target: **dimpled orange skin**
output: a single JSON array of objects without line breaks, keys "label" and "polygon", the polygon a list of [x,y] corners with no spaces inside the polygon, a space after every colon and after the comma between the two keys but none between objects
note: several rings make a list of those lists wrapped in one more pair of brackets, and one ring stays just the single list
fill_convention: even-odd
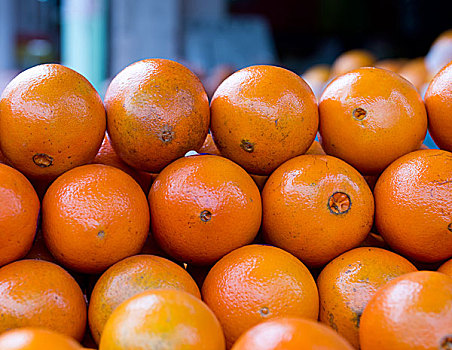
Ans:
[{"label": "dimpled orange skin", "polygon": [[164,167],[190,150],[196,150],[201,147],[205,139],[209,128],[210,114],[208,98],[200,80],[187,68],[176,62],[164,59],[146,59],[135,63],[127,67],[116,76],[110,84],[105,97],[105,104],[107,112],[108,130],[113,147],[121,158],[129,165],[139,170],[150,172],[158,172]]},{"label": "dimpled orange skin", "polygon": [[80,341],[84,334],[86,322],[86,304],[81,289],[71,275],[58,265],[49,262],[37,260],[20,260],[0,268],[0,333],[12,328],[25,327],[44,327],[64,334]]},{"label": "dimpled orange skin", "polygon": [[322,271],[317,279],[320,301],[320,320],[334,329],[348,340],[355,348],[359,348],[359,328],[361,313],[378,288],[394,278],[407,273],[417,271],[414,265],[401,256],[383,249],[362,247],[351,250],[339,256],[330,262]]},{"label": "dimpled orange skin", "polygon": [[88,313],[89,323],[94,340],[98,344],[105,324],[113,311],[124,301],[140,293],[150,289],[177,289],[184,290],[199,298],[201,297],[200,292],[196,283],[188,273],[183,268],[171,261],[157,256],[147,255],[137,255],[123,260],[110,267],[99,279],[96,284],[91,295]]},{"label": "dimpled orange skin", "polygon": [[251,243],[257,234],[261,223],[262,211],[260,192],[253,180],[241,167],[226,158],[210,155],[202,155],[181,158],[172,163],[161,172],[151,187],[149,198],[152,232],[157,242],[164,251],[177,260],[198,265],[205,265],[213,263],[234,249],[242,246]]},{"label": "dimpled orange skin", "polygon": [[12,165],[27,176],[53,179],[68,170],[77,166],[88,163],[94,158],[102,142],[106,127],[106,118],[105,111],[101,98],[93,87],[83,76],[67,67],[57,64],[42,64],[29,69],[21,73],[9,83],[2,94],[0,102],[0,147],[4,155]]},{"label": "dimpled orange skin", "polygon": [[44,350],[42,349],[51,350],[79,350],[83,349],[75,340],[60,333],[41,328],[31,327],[25,327],[27,328],[14,329],[6,332],[0,335],[0,349],[5,350]]},{"label": "dimpled orange skin", "polygon": [[429,119],[429,130],[432,137],[436,144],[442,149],[452,151],[452,84],[452,62],[450,62],[432,79],[424,97]]},{"label": "dimpled orange skin", "polygon": [[267,181],[262,193],[263,209],[263,220],[262,229],[264,233],[265,240],[295,255],[308,266],[319,267],[324,265],[343,252],[358,246],[366,237],[372,228],[374,209],[374,202],[372,193],[363,177],[350,165],[335,157],[318,155],[302,155],[286,162],[273,172]]},{"label": "dimpled orange skin", "polygon": [[248,245],[231,252],[214,265],[208,274],[202,287],[202,298],[216,315],[222,325],[228,348],[237,340],[239,336],[250,328],[264,320],[280,316],[289,316],[302,317],[317,320],[319,308],[318,293],[314,279],[305,265],[291,254],[276,247],[260,245]]},{"label": "dimpled orange skin", "polygon": [[164,290],[160,289],[143,292],[127,300],[116,309],[108,320],[101,338],[99,350],[153,349],[184,350],[225,350],[224,336],[220,324],[212,311],[198,298],[186,292],[179,290]]},{"label": "dimpled orange skin", "polygon": [[427,132],[427,116],[423,102],[417,90],[407,81],[395,73],[384,69],[374,68],[361,68],[338,77],[327,86],[322,95],[319,102],[320,122],[319,130],[321,144],[326,153],[343,159],[364,174],[369,175],[377,174],[384,170],[392,161],[405,154],[420,148]]},{"label": "dimpled orange skin", "polygon": [[293,72],[278,67],[261,65],[245,68],[228,77],[217,89],[211,101],[211,127],[212,136],[221,154],[242,166],[247,172],[258,175],[267,175],[283,162],[295,156],[305,153],[314,140],[318,127],[318,110],[315,96],[310,88],[304,80]]},{"label": "dimpled orange skin", "polygon": [[406,274],[394,279],[379,289],[370,301],[362,314],[359,335],[360,335],[361,350],[449,350],[452,345],[452,278],[444,274],[431,271],[420,271]]},{"label": "dimpled orange skin", "polygon": [[40,204],[38,197],[31,183],[18,171],[9,166],[0,163],[0,266],[1,266],[23,257],[30,250],[37,229]]},{"label": "dimpled orange skin", "polygon": [[149,210],[146,197],[140,186],[127,174],[121,170],[110,166],[95,164],[78,167],[67,172],[54,181],[44,197],[42,205],[42,230],[46,244],[51,252],[60,263],[76,271],[86,273],[99,273],[123,258],[139,253],[143,246],[147,237],[149,229]]},{"label": "dimpled orange skin", "polygon": [[277,319],[265,321],[253,327],[243,334],[237,341],[232,348],[232,350],[292,350],[311,349],[334,350],[353,350],[354,348],[343,338],[334,331],[318,322],[301,318],[292,318],[286,317]]},{"label": "dimpled orange skin", "polygon": [[422,262],[438,262],[452,257],[452,154],[446,151],[436,150],[420,150],[406,155],[393,162],[382,174],[377,182],[374,191],[376,205],[375,222],[378,231],[384,239],[393,249],[410,258]]}]

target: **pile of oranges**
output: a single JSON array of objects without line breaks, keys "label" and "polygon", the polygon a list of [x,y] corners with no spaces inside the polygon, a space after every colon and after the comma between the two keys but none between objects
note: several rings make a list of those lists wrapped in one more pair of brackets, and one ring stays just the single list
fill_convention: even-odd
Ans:
[{"label": "pile of oranges", "polygon": [[[47,64],[33,67],[14,78],[2,93],[0,105],[0,350],[17,350],[98,348],[102,350],[152,349],[247,350],[338,349],[452,349],[452,61],[431,79],[423,100],[416,86],[392,70],[357,66],[374,65],[365,54],[353,55],[363,61],[338,59],[332,71],[334,76],[318,98],[304,79],[287,69],[266,65],[252,66],[235,72],[220,84],[210,101],[201,82],[187,67],[166,59],[146,59],[128,66],[111,81],[104,102],[86,78],[61,64]],[[428,149],[422,144],[428,129],[440,149]]]}]

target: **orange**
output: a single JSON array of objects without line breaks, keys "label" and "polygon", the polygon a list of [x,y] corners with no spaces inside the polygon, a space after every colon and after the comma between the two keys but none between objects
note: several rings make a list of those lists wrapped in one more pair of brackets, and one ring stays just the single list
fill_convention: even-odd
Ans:
[{"label": "orange", "polygon": [[427,116],[423,102],[419,94],[412,84],[391,71],[377,68],[361,68],[338,77],[329,84],[324,91],[319,103],[321,144],[326,153],[341,158],[356,168],[362,173],[368,175],[378,174],[393,161],[402,155],[420,148],[427,131]]},{"label": "orange", "polygon": [[58,265],[49,262],[38,260],[20,260],[7,265],[0,268],[0,333],[12,328],[27,327],[44,327],[71,337],[81,341],[84,334],[86,322],[86,304],[81,289],[71,275]]},{"label": "orange", "polygon": [[381,68],[389,70],[397,73],[402,67],[406,62],[408,60],[401,58],[393,58],[389,59],[386,59],[375,62],[374,66],[378,68]]},{"label": "orange", "polygon": [[311,67],[304,72],[301,76],[303,78],[313,91],[316,97],[320,97],[322,91],[330,77],[330,67],[325,64],[318,64]]},{"label": "orange", "polygon": [[414,265],[404,258],[385,249],[361,247],[349,251],[332,260],[322,271],[317,279],[320,301],[320,321],[326,323],[349,341],[355,348],[359,348],[359,330],[360,320],[363,310],[378,288],[394,278],[407,273],[417,271]]},{"label": "orange", "polygon": [[325,153],[319,141],[314,141],[305,154],[308,155],[325,155]]},{"label": "orange", "polygon": [[242,333],[264,320],[280,316],[289,316],[302,317],[317,320],[319,307],[317,287],[314,280],[306,266],[291,254],[276,247],[261,245],[248,245],[231,252],[214,265],[208,274],[202,287],[202,298],[217,316],[223,328],[228,348],[235,342]]},{"label": "orange", "polygon": [[442,149],[452,151],[452,122],[452,60],[448,65],[443,68],[431,81],[424,98],[429,120],[429,130],[432,137],[436,144]]},{"label": "orange", "polygon": [[232,66],[226,64],[222,64],[216,66],[210,74],[203,80],[206,91],[210,99],[212,97],[215,91],[222,82],[235,71]]},{"label": "orange", "polygon": [[0,163],[2,163],[7,164],[8,162],[5,157],[1,151],[0,149]]},{"label": "orange", "polygon": [[160,289],[143,292],[127,300],[116,309],[108,320],[101,338],[99,350],[153,349],[195,350],[224,350],[225,346],[223,333],[220,324],[211,310],[198,298],[186,292],[179,290],[164,290]]},{"label": "orange", "polygon": [[215,155],[220,155],[220,153],[217,147],[214,142],[211,134],[209,133],[208,133],[205,140],[203,144],[197,151],[199,154],[203,154],[205,153]]},{"label": "orange", "polygon": [[105,134],[102,144],[97,154],[94,159],[91,163],[96,164],[100,164],[109,165],[118,168],[122,170],[134,178],[140,185],[145,193],[148,193],[152,181],[152,177],[150,173],[135,170],[129,166],[123,161],[119,157],[115,151],[112,147],[108,134]]},{"label": "orange", "polygon": [[314,140],[318,127],[318,110],[316,100],[312,91],[302,78],[290,71],[279,67],[264,65],[259,65],[245,68],[231,75],[218,87],[211,101],[211,128],[212,136],[221,154],[242,166],[247,172],[258,175],[267,175],[282,163],[295,156],[305,153]]},{"label": "orange", "polygon": [[37,229],[40,204],[38,197],[31,183],[18,171],[7,165],[0,164],[0,266],[1,266],[23,257],[30,250]]},{"label": "orange", "polygon": [[425,58],[427,68],[431,77],[435,75],[446,65],[452,60],[452,29],[449,29],[440,34],[433,43],[428,52]]},{"label": "orange", "polygon": [[0,349],[5,350],[41,350],[45,349],[48,350],[80,350],[82,348],[76,341],[69,337],[59,333],[50,330],[31,327],[15,329],[6,332],[0,335]]},{"label": "orange", "polygon": [[259,191],[262,191],[268,178],[268,176],[264,175],[258,175],[250,174],[251,177],[254,181],[258,187]]},{"label": "orange", "polygon": [[331,69],[331,76],[335,77],[356,69],[363,67],[371,66],[375,63],[375,59],[374,55],[370,52],[366,50],[362,49],[353,49],[345,52],[338,56],[333,63]]},{"label": "orange", "polygon": [[374,192],[376,205],[375,223],[379,233],[392,248],[404,255],[412,259],[423,262],[438,262],[452,257],[452,154],[446,151],[436,150],[420,150],[406,155],[393,162],[382,174],[377,182]]},{"label": "orange", "polygon": [[149,202],[152,221],[152,232],[158,244],[172,257],[183,262],[201,265],[207,265],[213,263],[234,249],[252,242],[260,227],[262,212],[261,198],[258,188],[249,175],[239,166],[226,158],[210,155],[184,157],[177,160],[163,170],[152,185],[149,195]]},{"label": "orange", "polygon": [[444,274],[430,271],[420,271],[406,274],[394,279],[379,289],[369,302],[362,315],[359,335],[362,350],[422,350],[449,350],[452,345],[452,278]]},{"label": "orange", "polygon": [[43,260],[51,262],[56,262],[54,258],[50,252],[45,244],[44,238],[40,229],[37,231],[33,244],[31,248],[25,256],[24,258],[26,259],[30,259]]},{"label": "orange", "polygon": [[121,159],[134,168],[149,172],[157,172],[174,160],[183,156],[187,151],[196,150],[202,145],[208,132],[210,116],[208,100],[206,93],[200,81],[188,68],[174,61],[163,59],[146,59],[128,66],[114,78],[108,88],[105,98],[105,106],[107,111],[108,131],[112,145]]},{"label": "orange", "polygon": [[385,248],[389,248],[381,236],[372,232],[370,232],[367,236],[365,240],[360,244],[360,247],[368,247]]},{"label": "orange", "polygon": [[365,238],[370,231],[373,223],[374,205],[372,193],[363,177],[352,167],[338,158],[318,155],[304,155],[289,160],[274,171],[267,181],[262,193],[263,207],[263,222],[262,227],[266,241],[283,249],[293,254],[309,266],[320,267],[345,251],[358,246]]},{"label": "orange", "polygon": [[3,92],[0,101],[0,147],[4,155],[12,165],[27,176],[53,179],[64,172],[74,167],[88,163],[94,158],[102,142],[106,126],[105,110],[101,98],[91,84],[81,75],[71,69],[58,64],[42,64],[29,69],[21,73],[9,83]]},{"label": "orange", "polygon": [[99,273],[123,258],[136,254],[142,249],[148,234],[149,226],[149,211],[146,197],[141,188],[131,177],[121,170],[110,166],[93,164],[78,167],[67,172],[53,182],[44,197],[42,205],[42,229],[46,244],[51,252],[60,263],[76,271],[87,273]]},{"label": "orange", "polygon": [[422,91],[423,86],[428,80],[428,74],[423,57],[418,57],[410,60],[401,67],[398,72],[402,77],[406,79],[414,85],[418,90],[418,91]]},{"label": "orange", "polygon": [[308,319],[284,317],[265,321],[253,327],[243,334],[233,346],[231,350],[292,350],[311,349],[334,350],[353,350],[353,347],[343,338],[335,332],[322,324]]},{"label": "orange", "polygon": [[452,259],[450,259],[447,261],[438,268],[438,271],[448,275],[451,277],[452,277]]},{"label": "orange", "polygon": [[151,289],[177,289],[186,291],[199,298],[201,297],[200,292],[195,282],[188,273],[183,268],[171,261],[157,256],[147,255],[137,255],[123,260],[110,267],[99,279],[96,284],[91,295],[88,314],[89,318],[89,323],[94,340],[98,344],[106,322],[114,310],[124,301],[141,292]]}]

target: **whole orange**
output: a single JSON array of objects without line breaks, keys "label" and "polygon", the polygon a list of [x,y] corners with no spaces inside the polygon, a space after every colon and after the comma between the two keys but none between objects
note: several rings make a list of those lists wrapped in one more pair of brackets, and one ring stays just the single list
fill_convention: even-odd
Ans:
[{"label": "whole orange", "polygon": [[28,327],[10,330],[0,335],[0,349],[5,350],[44,350],[42,349],[51,350],[81,350],[82,348],[76,341],[66,335],[42,328]]},{"label": "whole orange", "polygon": [[88,313],[91,332],[96,343],[98,344],[106,322],[114,310],[124,301],[144,291],[151,289],[175,289],[184,290],[200,298],[200,292],[195,282],[188,273],[183,268],[171,261],[161,257],[150,255],[138,255],[124,259],[115,264],[102,274],[95,286],[91,295]]},{"label": "whole orange", "polygon": [[21,73],[9,83],[1,95],[0,104],[0,147],[4,155],[12,165],[26,175],[32,177],[53,178],[74,167],[88,163],[94,158],[102,142],[106,127],[106,120],[105,111],[101,98],[93,87],[83,76],[69,68],[58,64],[43,64],[31,68]]},{"label": "whole orange", "polygon": [[136,254],[142,249],[149,231],[149,210],[146,197],[140,186],[127,174],[121,170],[114,167],[97,164],[92,164],[75,168],[62,175],[52,183],[44,197],[42,205],[42,229],[46,244],[56,259],[64,265],[76,271],[87,273],[99,273],[123,258]]},{"label": "whole orange", "polygon": [[429,131],[436,144],[442,149],[452,151],[452,122],[452,61],[442,69],[431,81],[424,97],[429,120]]},{"label": "whole orange", "polygon": [[114,78],[108,88],[105,98],[105,106],[107,111],[108,129],[112,145],[121,159],[134,168],[149,172],[157,172],[174,160],[183,156],[188,150],[197,150],[203,143],[208,132],[210,116],[208,99],[205,91],[200,81],[188,68],[174,61],[163,59],[145,59],[137,62],[127,67]]},{"label": "whole orange", "polygon": [[430,271],[420,271],[406,274],[394,279],[379,289],[370,301],[362,314],[359,335],[362,350],[409,350],[449,350],[452,345],[452,278],[444,274]]},{"label": "whole orange", "polygon": [[384,170],[392,161],[405,154],[420,148],[427,131],[427,117],[423,101],[414,86],[394,72],[377,68],[361,68],[338,77],[325,88],[319,103],[321,144],[326,153],[341,158],[356,168],[362,173],[368,175],[377,174]]},{"label": "whole orange", "polygon": [[320,323],[309,319],[284,317],[265,321],[253,327],[243,334],[234,345],[231,350],[292,350],[311,349],[334,350],[352,350],[353,348],[347,341],[334,331]]},{"label": "whole orange", "polygon": [[331,69],[331,77],[336,77],[352,70],[359,69],[357,68],[372,66],[375,62],[375,58],[373,54],[369,51],[364,49],[355,49],[344,52],[337,57],[333,63]]},{"label": "whole orange", "polygon": [[386,69],[398,73],[398,71],[402,68],[405,63],[407,63],[407,59],[401,58],[388,58],[390,59],[385,59],[375,62],[374,66],[378,68]]},{"label": "whole orange", "polygon": [[376,248],[361,247],[349,251],[332,260],[322,271],[317,279],[320,301],[320,321],[326,323],[349,341],[355,348],[359,348],[359,330],[360,320],[363,310],[378,288],[394,278],[407,273],[417,271],[414,265],[404,258],[387,250]]},{"label": "whole orange", "polygon": [[26,177],[18,171],[7,165],[0,164],[0,266],[4,265],[25,256],[30,249],[37,229],[40,204],[38,197],[33,187]]},{"label": "whole orange", "polygon": [[375,223],[379,233],[392,248],[404,255],[421,262],[438,262],[452,257],[452,154],[446,151],[436,150],[420,150],[406,155],[393,162],[380,176],[374,190],[376,206]]},{"label": "whole orange", "polygon": [[113,313],[105,326],[100,342],[99,350],[155,349],[194,350],[224,350],[225,346],[223,333],[220,324],[211,310],[198,298],[186,292],[179,290],[160,289],[146,291],[135,296],[122,303]]},{"label": "whole orange", "polygon": [[320,96],[324,88],[330,77],[330,66],[323,64],[318,64],[311,67],[304,72],[301,76],[311,88],[317,98]]},{"label": "whole orange", "polygon": [[399,69],[398,74],[399,74],[413,84],[420,93],[424,86],[424,84],[428,82],[428,73],[427,69],[425,65],[425,61],[423,57],[417,57],[419,58],[412,59],[407,62]]},{"label": "whole orange", "polygon": [[0,269],[0,333],[12,328],[27,327],[44,327],[71,337],[81,341],[84,334],[86,322],[86,304],[81,289],[71,275],[58,265],[46,261],[36,260],[20,260],[4,266]]},{"label": "whole orange", "polygon": [[452,277],[452,259],[449,259],[449,260],[442,264],[438,269],[438,271],[448,275],[451,277]]},{"label": "whole orange", "polygon": [[313,142],[318,128],[318,110],[316,100],[312,91],[302,78],[290,71],[279,67],[264,65],[259,65],[245,68],[231,75],[218,87],[211,101],[211,127],[212,136],[221,154],[242,166],[247,172],[258,175],[267,175],[283,162],[293,157],[304,153]]},{"label": "whole orange", "polygon": [[151,216],[152,233],[160,247],[174,258],[183,262],[204,265],[213,263],[232,250],[252,242],[258,231],[261,223],[262,209],[260,193],[256,185],[249,175],[238,165],[223,157],[211,155],[201,155],[181,158],[177,160],[165,168],[158,176],[152,186],[149,195],[149,201]]},{"label": "whole orange", "polygon": [[309,266],[318,267],[324,265],[343,252],[358,246],[366,237],[370,231],[373,223],[374,205],[372,192],[363,177],[352,167],[336,157],[317,155],[302,155],[286,162],[273,172],[267,181],[262,193],[263,207],[263,221],[262,228],[266,241],[288,251],[293,254]]},{"label": "whole orange", "polygon": [[319,308],[317,287],[311,274],[304,264],[291,254],[276,247],[261,245],[249,245],[235,250],[224,257],[214,265],[208,274],[202,287],[202,298],[217,316],[224,330],[227,346],[231,347],[242,333],[264,320],[280,316],[287,316],[304,317],[317,320]]}]

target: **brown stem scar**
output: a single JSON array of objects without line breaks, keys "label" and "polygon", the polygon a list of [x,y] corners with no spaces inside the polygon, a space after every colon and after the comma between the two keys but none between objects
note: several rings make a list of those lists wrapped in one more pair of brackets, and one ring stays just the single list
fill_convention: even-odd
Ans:
[{"label": "brown stem scar", "polygon": [[367,115],[367,111],[365,109],[361,108],[357,108],[352,111],[353,118],[355,118],[357,120],[363,120]]},{"label": "brown stem scar", "polygon": [[328,202],[328,208],[330,212],[336,215],[339,215],[347,213],[350,210],[351,206],[351,200],[348,194],[347,194],[343,192],[335,192],[329,197]]},{"label": "brown stem scar", "polygon": [[32,157],[34,164],[40,167],[45,168],[50,166],[53,164],[53,160],[54,160],[52,156],[42,153],[37,153]]},{"label": "brown stem scar", "polygon": [[211,216],[212,216],[211,212],[207,210],[203,210],[200,214],[200,218],[203,222],[207,222],[211,220]]}]

